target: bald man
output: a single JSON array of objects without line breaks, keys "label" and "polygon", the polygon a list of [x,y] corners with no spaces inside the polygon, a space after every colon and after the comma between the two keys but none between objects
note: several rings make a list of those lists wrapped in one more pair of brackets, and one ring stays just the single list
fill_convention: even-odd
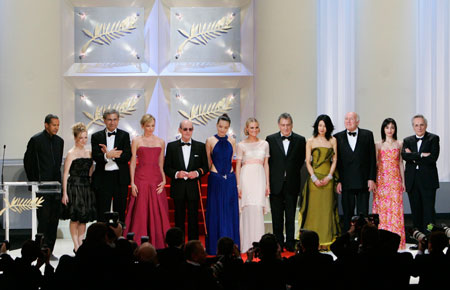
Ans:
[{"label": "bald man", "polygon": [[337,185],[337,190],[338,194],[342,194],[343,222],[343,230],[346,231],[350,228],[350,224],[352,216],[360,214],[368,215],[369,205],[369,193],[375,189],[376,171],[376,156],[374,138],[372,132],[358,127],[360,119],[357,113],[353,112],[348,112],[345,117],[345,127],[346,129],[334,135],[337,140],[337,167],[339,175],[339,181]]},{"label": "bald man", "polygon": [[185,224],[186,208],[188,215],[188,240],[198,240],[199,236],[198,225],[198,214],[199,196],[200,196],[198,183],[201,177],[208,172],[208,163],[206,153],[205,144],[192,139],[194,128],[192,122],[188,120],[185,120],[180,123],[179,130],[182,139],[168,143],[165,156],[164,171],[171,179],[170,196],[174,199],[175,213],[175,226],[185,231]]}]

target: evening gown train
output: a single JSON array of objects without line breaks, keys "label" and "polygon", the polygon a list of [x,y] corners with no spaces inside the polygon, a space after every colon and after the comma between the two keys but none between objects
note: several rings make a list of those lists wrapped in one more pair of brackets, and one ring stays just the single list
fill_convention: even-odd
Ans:
[{"label": "evening gown train", "polygon": [[264,169],[264,160],[269,157],[269,144],[264,139],[257,142],[240,142],[237,147],[237,159],[242,159],[242,165],[240,175],[241,197],[239,201],[240,219],[241,252],[246,252],[251,248],[253,242],[259,242],[261,238],[265,233],[264,215],[270,211],[270,205],[268,197],[266,195],[266,177]]},{"label": "evening gown train", "polygon": [[217,243],[220,238],[227,237],[232,238],[235,244],[240,245],[239,230],[239,221],[238,198],[236,179],[235,173],[231,171],[232,165],[233,148],[227,137],[220,137],[216,134],[215,136],[218,140],[212,151],[211,156],[212,161],[218,173],[211,171],[208,180],[208,187],[206,221],[207,229],[206,246],[206,250],[208,254],[212,255],[216,254]]},{"label": "evening gown train", "polygon": [[402,181],[399,164],[401,151],[398,147],[394,149],[386,150],[378,150],[378,164],[376,184],[376,189],[373,193],[373,205],[372,212],[375,214],[379,214],[380,223],[379,224],[379,229],[383,229],[400,235],[401,239],[399,249],[405,249],[405,234],[403,208],[403,198]]},{"label": "evening gown train", "polygon": [[[299,215],[299,224],[301,229],[315,231],[319,236],[319,241],[321,246],[327,246],[331,245],[340,233],[338,210],[336,194],[334,192],[334,183],[332,179],[326,186],[321,187],[317,187],[309,177],[302,192],[301,199],[301,203]],[[321,180],[329,174],[334,152],[333,148],[323,147],[317,147],[312,149],[311,153],[312,157],[312,167],[317,178]]]},{"label": "evening gown train", "polygon": [[97,216],[95,204],[95,195],[92,189],[90,181],[89,172],[94,160],[90,158],[77,158],[72,161],[69,171],[69,177],[67,181],[67,186],[68,204],[62,206],[62,212],[61,219],[69,219],[72,221],[77,221],[81,223],[86,223],[95,220]]},{"label": "evening gown train", "polygon": [[159,164],[159,160],[162,148],[160,147],[152,147],[140,146],[137,150],[138,165],[136,167],[134,181],[138,189],[137,197],[130,195],[125,222],[126,224],[125,235],[129,232],[134,232],[136,241],[139,245],[141,236],[149,236],[149,242],[157,249],[165,248],[165,234],[170,227],[168,211],[168,203],[165,189],[158,195],[157,188],[162,181],[161,171]]}]

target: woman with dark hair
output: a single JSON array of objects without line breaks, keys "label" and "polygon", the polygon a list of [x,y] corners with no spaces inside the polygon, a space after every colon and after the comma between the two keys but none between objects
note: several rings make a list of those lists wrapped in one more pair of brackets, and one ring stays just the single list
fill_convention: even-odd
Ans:
[{"label": "woman with dark hair", "polygon": [[320,240],[320,248],[325,251],[340,233],[337,203],[337,199],[334,192],[334,176],[337,163],[337,143],[335,138],[331,135],[334,128],[332,121],[328,115],[319,115],[316,120],[313,127],[313,136],[306,142],[306,165],[311,178],[307,181],[303,190],[302,195],[299,216],[299,222],[300,228],[316,232],[319,236]]},{"label": "woman with dark hair", "polygon": [[391,118],[388,118],[383,121],[381,128],[381,136],[382,140],[376,143],[377,163],[376,189],[373,193],[373,203],[372,212],[379,215],[380,220],[379,229],[387,230],[398,234],[401,238],[399,249],[405,249],[405,237],[403,207],[403,193],[405,188],[404,181],[404,174],[403,161],[401,155],[402,145],[402,141],[397,140],[397,126],[395,120]]},{"label": "woman with dark hair", "polygon": [[208,189],[206,219],[207,232],[206,243],[206,250],[208,254],[212,255],[216,254],[217,241],[222,237],[231,237],[239,246],[239,220],[238,197],[236,178],[232,168],[232,162],[236,144],[235,139],[227,136],[231,121],[227,114],[224,114],[218,118],[217,125],[217,134],[207,139],[206,144],[206,149],[210,174],[208,178]]}]

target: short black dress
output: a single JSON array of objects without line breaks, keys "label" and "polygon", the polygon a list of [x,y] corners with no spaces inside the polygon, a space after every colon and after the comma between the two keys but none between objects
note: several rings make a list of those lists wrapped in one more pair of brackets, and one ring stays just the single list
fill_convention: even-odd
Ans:
[{"label": "short black dress", "polygon": [[73,160],[69,171],[70,175],[67,182],[67,193],[69,201],[66,206],[63,204],[61,218],[64,219],[69,219],[72,221],[77,221],[81,223],[86,223],[95,220],[97,216],[96,212],[95,197],[94,191],[92,189],[90,181],[89,172],[93,162],[92,158],[78,158]]}]

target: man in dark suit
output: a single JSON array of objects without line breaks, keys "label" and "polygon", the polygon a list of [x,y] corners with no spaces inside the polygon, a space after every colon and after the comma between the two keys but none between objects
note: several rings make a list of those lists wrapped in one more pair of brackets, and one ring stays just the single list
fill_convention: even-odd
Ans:
[{"label": "man in dark suit", "polygon": [[405,172],[405,184],[409,199],[413,218],[413,225],[421,231],[425,231],[426,227],[429,223],[435,223],[435,205],[436,189],[439,188],[439,179],[436,164],[440,151],[439,136],[426,131],[427,125],[427,121],[423,115],[415,115],[412,120],[413,128],[416,134],[404,139],[402,154],[402,158],[406,161]]},{"label": "man in dark suit", "polygon": [[109,109],[104,112],[103,117],[106,128],[93,134],[91,138],[92,150],[92,156],[96,164],[95,170],[93,174],[93,184],[96,194],[98,221],[105,221],[104,213],[110,211],[111,205],[111,199],[113,199],[113,211],[118,212],[120,221],[125,222],[125,215],[126,201],[130,179],[129,167],[128,163],[131,157],[130,135],[127,132],[117,128],[120,115],[118,111],[114,109]]},{"label": "man in dark suit", "polygon": [[337,185],[337,190],[338,194],[342,194],[343,222],[343,230],[347,232],[350,227],[351,218],[355,215],[355,205],[356,203],[357,214],[361,214],[368,215],[369,207],[369,193],[375,189],[376,171],[376,156],[374,139],[372,131],[359,128],[359,116],[354,112],[348,112],[345,117],[345,125],[346,129],[334,135],[337,140],[337,158],[338,162],[337,166],[339,175],[339,181]]},{"label": "man in dark suit", "polygon": [[[64,141],[62,138],[56,135],[59,129],[59,120],[56,115],[50,114],[45,117],[45,130],[35,135],[29,140],[24,157],[24,166],[27,177],[29,181],[56,181],[61,182],[61,169]],[[37,192],[37,197],[41,196],[45,199],[43,205],[37,210],[38,226],[38,232],[44,235],[43,243],[48,245],[52,252],[56,241],[61,201],[61,193],[45,193],[44,189],[42,193]],[[56,259],[53,255],[51,259]]]},{"label": "man in dark suit", "polygon": [[[281,247],[285,247],[288,251],[294,252],[295,215],[298,195],[299,195],[301,182],[300,171],[305,162],[305,150],[306,142],[304,137],[292,132],[293,124],[291,115],[287,113],[282,113],[278,119],[278,124],[280,131],[274,134],[267,136],[266,140],[269,144],[270,154],[269,162],[270,174],[270,201],[271,207],[273,232],[279,242]],[[286,239],[283,234],[283,229],[285,225]]]},{"label": "man in dark suit", "polygon": [[179,140],[168,143],[165,157],[164,170],[167,176],[171,178],[170,194],[174,201],[175,211],[175,226],[183,230],[185,229],[186,203],[187,204],[188,220],[188,240],[197,240],[199,236],[198,227],[198,206],[200,197],[199,184],[200,177],[208,172],[208,163],[206,153],[205,144],[192,139],[193,129],[192,121],[185,120],[180,123],[179,131],[183,137]]}]

